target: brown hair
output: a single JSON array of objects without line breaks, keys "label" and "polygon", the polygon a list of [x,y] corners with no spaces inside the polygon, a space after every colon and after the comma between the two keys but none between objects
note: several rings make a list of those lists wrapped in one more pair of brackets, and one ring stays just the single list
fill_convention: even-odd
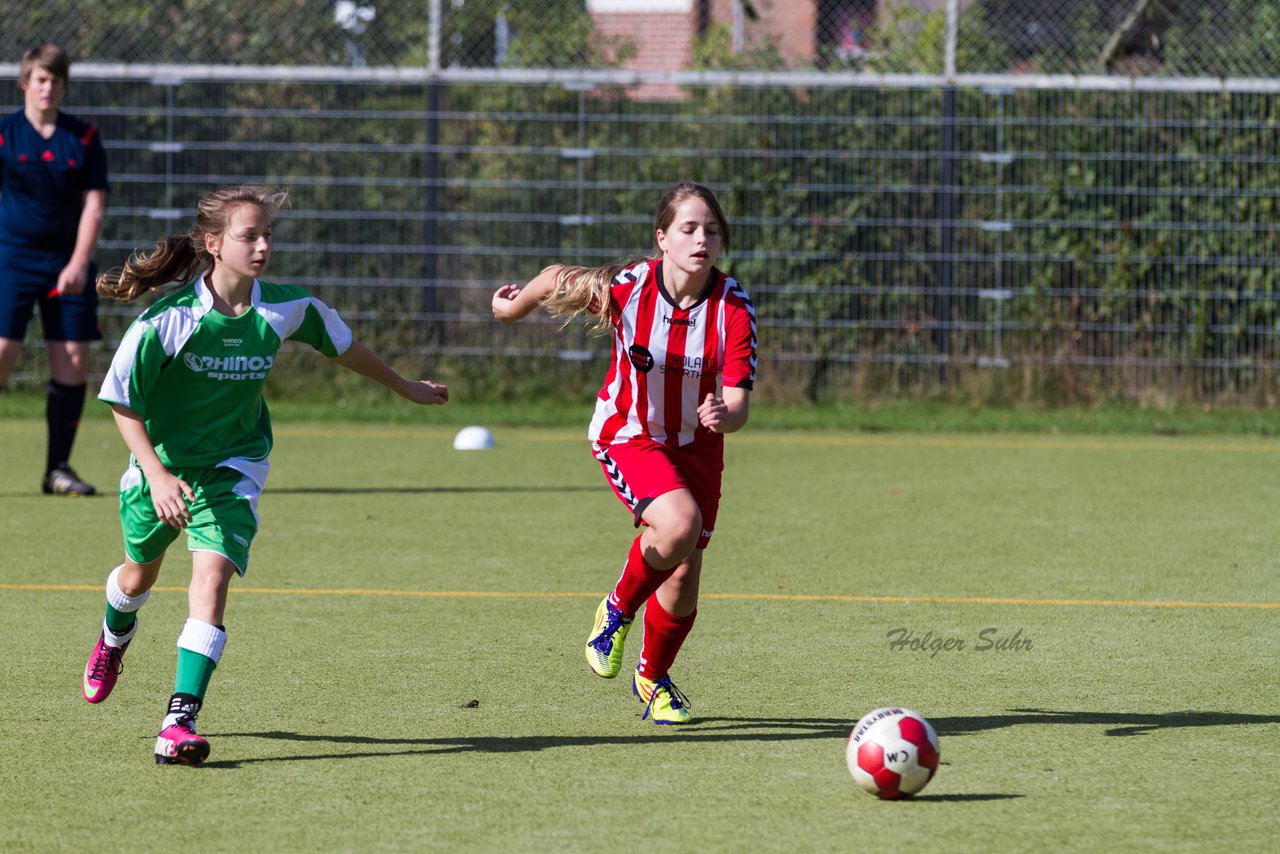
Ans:
[{"label": "brown hair", "polygon": [[[600,331],[607,331],[613,320],[608,311],[610,286],[620,271],[642,260],[656,261],[662,256],[655,246],[655,254],[648,258],[599,267],[567,266],[560,268],[556,276],[554,291],[542,302],[550,314],[570,318],[585,311],[598,315],[593,327]],[[727,252],[730,247],[730,229],[728,221],[714,193],[704,185],[687,181],[676,184],[667,189],[660,200],[654,218],[655,241],[657,231],[665,232],[670,228],[680,204],[693,197],[701,199],[711,211],[718,224],[722,247]]]},{"label": "brown hair", "polygon": [[34,69],[39,68],[46,70],[65,84],[68,82],[70,63],[66,54],[58,45],[47,43],[27,51],[22,58],[20,66],[19,83],[24,86],[28,81]]},{"label": "brown hair", "polygon": [[287,200],[287,192],[271,187],[255,185],[241,185],[215,190],[205,195],[198,204],[195,225],[185,234],[167,236],[160,240],[152,252],[145,255],[132,255],[123,266],[111,269],[97,279],[96,290],[99,295],[128,303],[154,288],[173,283],[185,283],[198,272],[212,268],[214,260],[206,250],[205,235],[221,236],[227,231],[232,214],[242,205],[255,204],[274,216]]}]

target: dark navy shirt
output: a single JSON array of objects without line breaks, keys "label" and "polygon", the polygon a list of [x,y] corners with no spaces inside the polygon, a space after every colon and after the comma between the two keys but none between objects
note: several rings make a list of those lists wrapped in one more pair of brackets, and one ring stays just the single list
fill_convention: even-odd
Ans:
[{"label": "dark navy shirt", "polygon": [[106,154],[96,127],[59,111],[54,135],[46,141],[29,122],[22,109],[0,119],[0,244],[68,254],[74,249],[85,191],[108,190]]}]

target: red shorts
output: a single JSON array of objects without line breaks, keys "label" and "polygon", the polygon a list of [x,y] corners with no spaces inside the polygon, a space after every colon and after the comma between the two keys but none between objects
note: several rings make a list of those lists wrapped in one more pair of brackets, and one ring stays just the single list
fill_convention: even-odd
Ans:
[{"label": "red shorts", "polygon": [[665,493],[685,488],[691,493],[701,512],[703,529],[696,548],[705,549],[714,531],[720,498],[723,467],[722,444],[708,448],[697,443],[683,448],[673,448],[647,438],[636,438],[623,443],[595,447],[595,454],[612,489],[632,513],[636,528],[643,524],[642,515],[652,501]]}]

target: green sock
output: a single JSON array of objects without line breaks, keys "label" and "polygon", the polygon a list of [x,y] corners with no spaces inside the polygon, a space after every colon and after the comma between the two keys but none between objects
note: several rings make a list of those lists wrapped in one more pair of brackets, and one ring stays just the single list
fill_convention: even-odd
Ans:
[{"label": "green sock", "polygon": [[129,630],[133,625],[136,619],[136,612],[128,612],[120,611],[108,604],[106,608],[106,625],[114,634],[123,634]]},{"label": "green sock", "polygon": [[175,682],[175,693],[194,695],[202,702],[216,664],[210,657],[179,647],[178,654],[177,672]]}]

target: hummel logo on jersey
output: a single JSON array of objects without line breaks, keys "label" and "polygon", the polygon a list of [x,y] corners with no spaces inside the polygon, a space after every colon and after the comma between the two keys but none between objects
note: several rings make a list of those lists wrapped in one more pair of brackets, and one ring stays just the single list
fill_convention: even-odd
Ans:
[{"label": "hummel logo on jersey", "polygon": [[187,368],[194,372],[206,374],[209,379],[235,381],[265,379],[273,364],[274,356],[232,356],[224,357],[202,356],[192,353],[185,353],[182,359]]},{"label": "hummel logo on jersey", "polygon": [[691,319],[674,319],[668,315],[664,315],[662,319],[663,323],[669,325],[691,327],[695,326],[695,321]]}]

